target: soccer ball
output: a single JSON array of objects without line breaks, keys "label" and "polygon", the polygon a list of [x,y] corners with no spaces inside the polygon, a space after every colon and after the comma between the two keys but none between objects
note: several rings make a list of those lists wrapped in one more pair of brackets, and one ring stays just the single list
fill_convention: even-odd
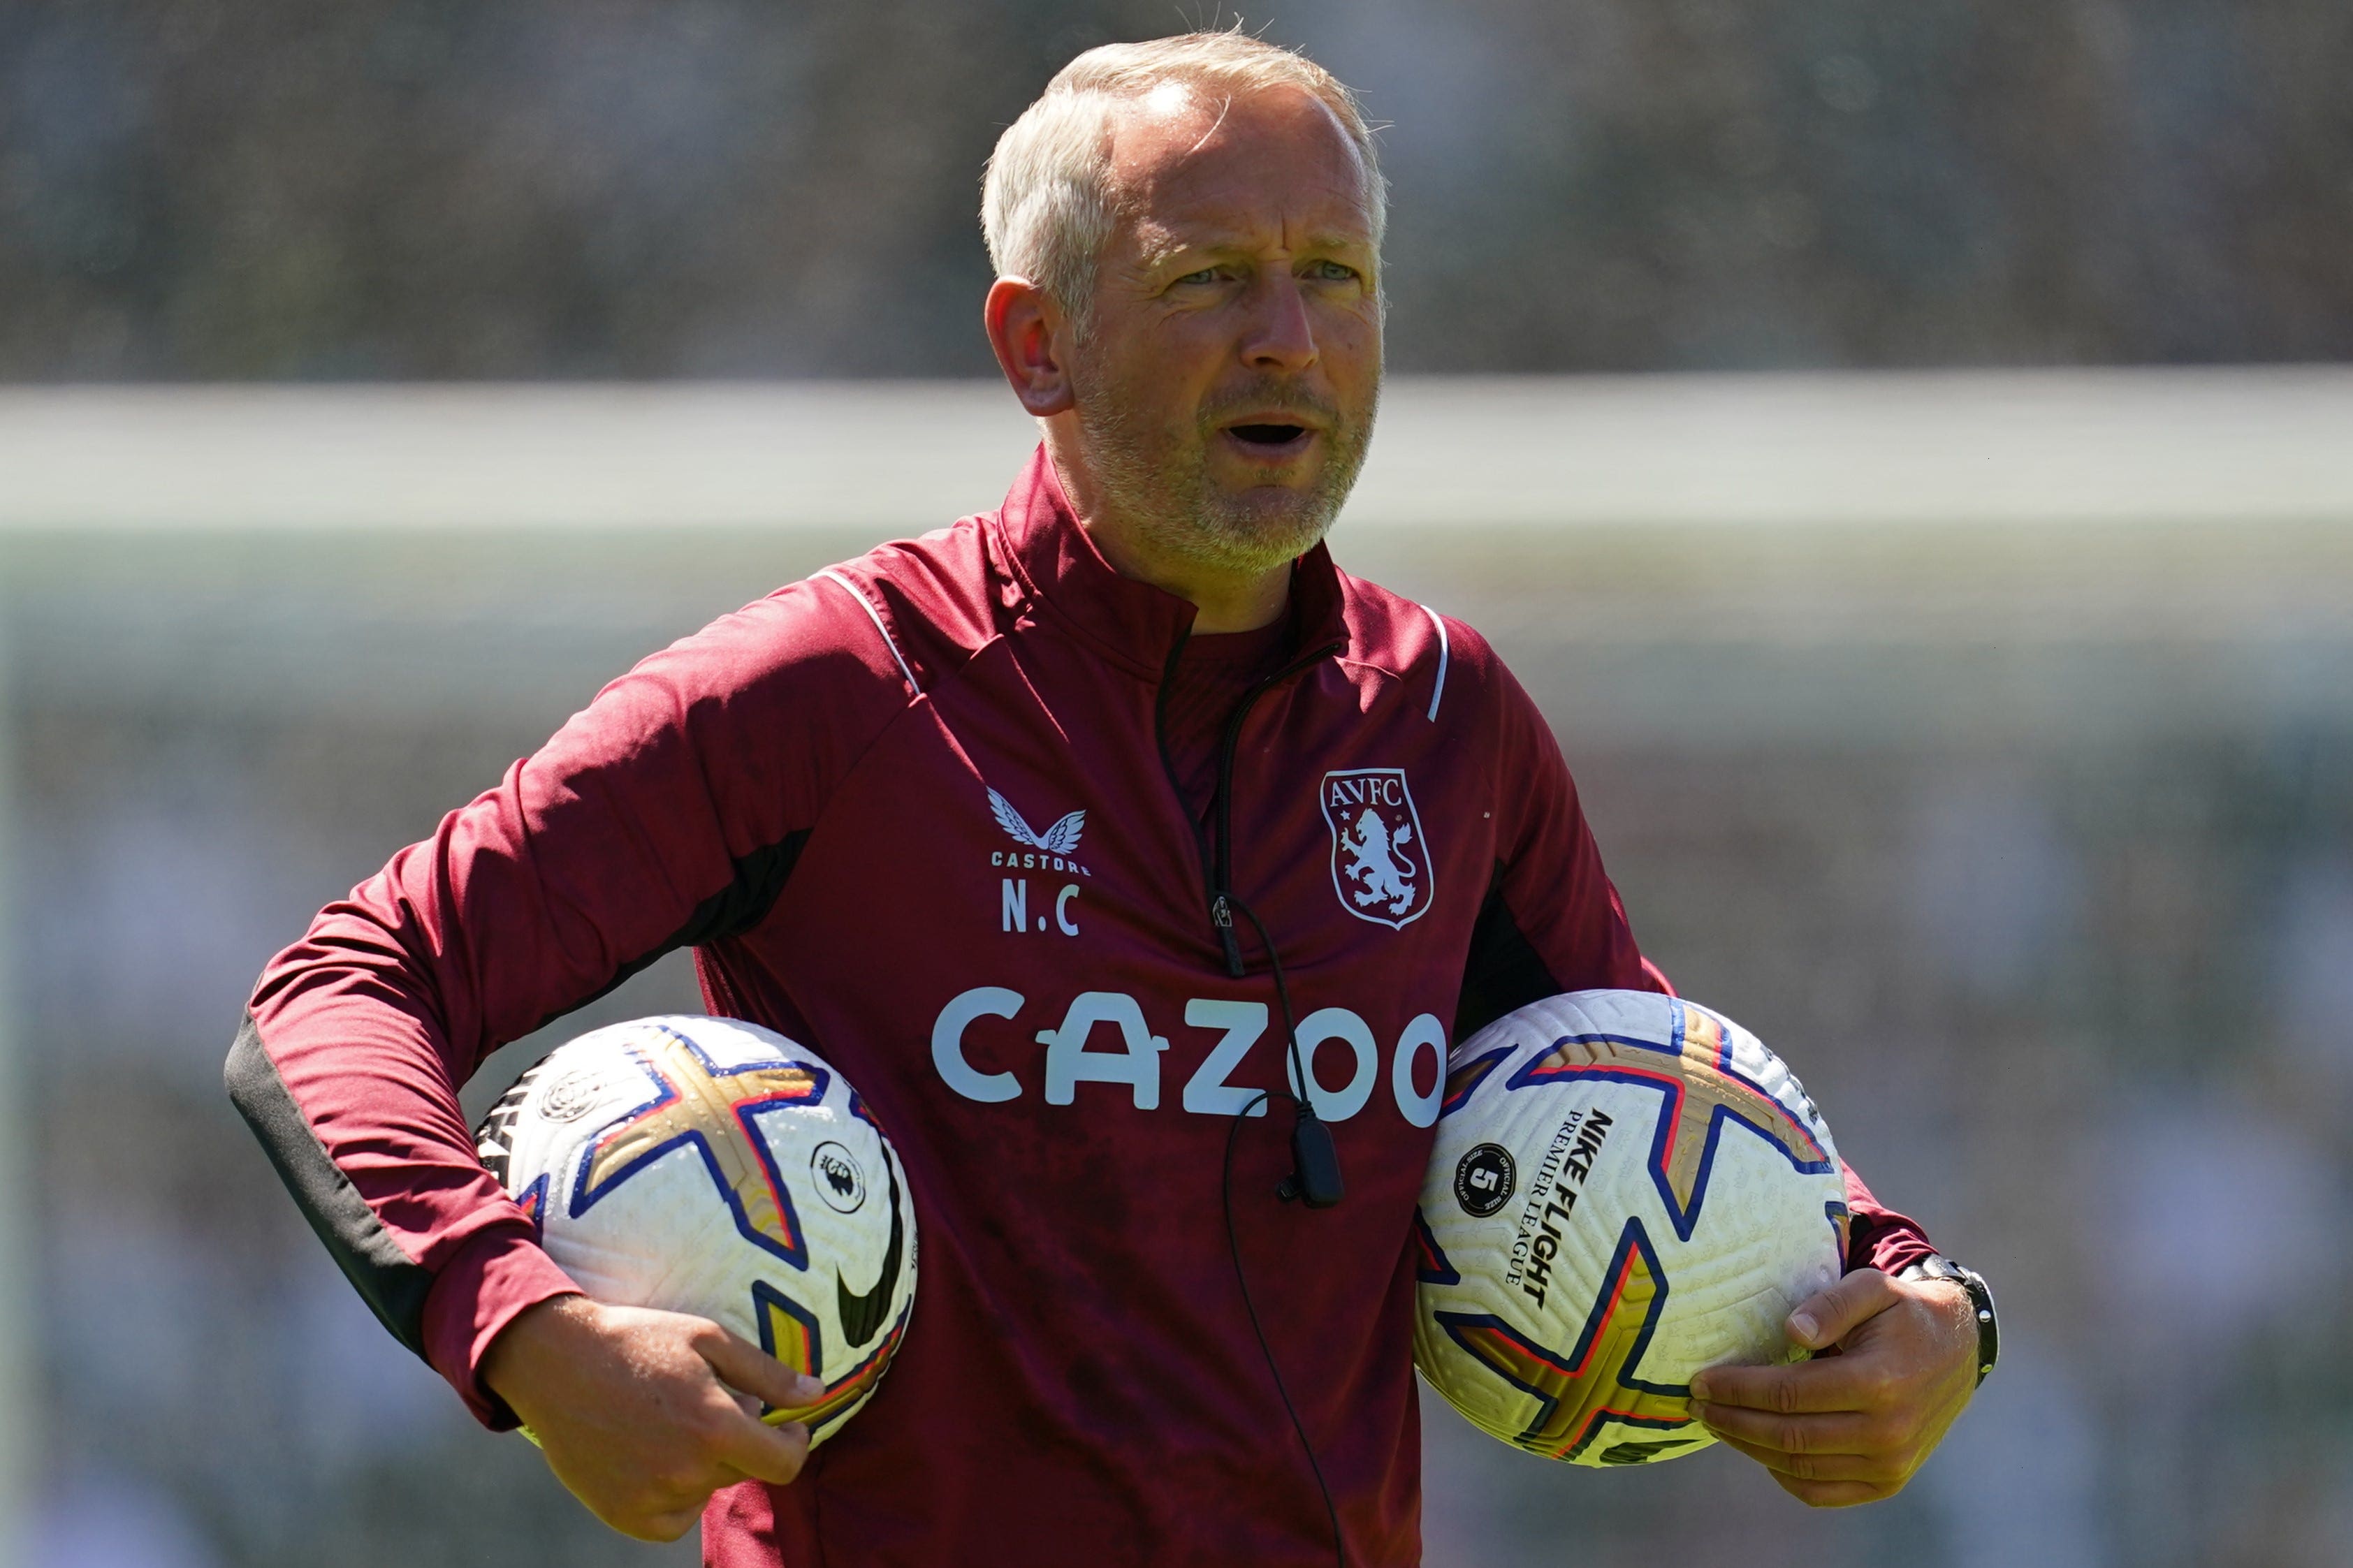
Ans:
[{"label": "soccer ball", "polygon": [[1785,1339],[1786,1314],[1841,1274],[1848,1220],[1841,1167],[1826,1125],[1792,1073],[1751,1034],[1704,1007],[1649,992],[1588,991],[1551,997],[1498,1019],[1452,1050],[1432,1158],[1417,1215],[1416,1363],[1429,1382],[1475,1426],[1533,1454],[1592,1466],[1645,1463],[1695,1451],[1714,1439],[1688,1413],[1688,1380],[1707,1365],[1802,1359]]},{"label": "soccer ball", "polygon": [[559,1047],[527,1071],[495,1105],[476,1132],[483,1163],[540,1229],[543,1247],[588,1296],[602,1301],[691,1313],[712,1320],[797,1370],[821,1377],[827,1391],[813,1407],[769,1411],[764,1419],[807,1421],[813,1445],[833,1435],[874,1391],[905,1332],[916,1283],[916,1226],[902,1166],[880,1126],[847,1080],[814,1053],[769,1030],[737,1020],[681,1015],[651,1017],[596,1030]]}]

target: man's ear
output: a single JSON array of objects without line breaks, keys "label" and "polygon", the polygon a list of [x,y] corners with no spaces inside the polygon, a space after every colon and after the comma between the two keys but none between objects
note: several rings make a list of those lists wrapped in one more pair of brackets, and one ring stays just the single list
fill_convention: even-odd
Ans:
[{"label": "man's ear", "polygon": [[984,302],[985,329],[1002,370],[1027,413],[1040,418],[1064,412],[1075,405],[1073,395],[1060,347],[1065,321],[1059,308],[1039,287],[1025,279],[1003,276],[993,283]]}]

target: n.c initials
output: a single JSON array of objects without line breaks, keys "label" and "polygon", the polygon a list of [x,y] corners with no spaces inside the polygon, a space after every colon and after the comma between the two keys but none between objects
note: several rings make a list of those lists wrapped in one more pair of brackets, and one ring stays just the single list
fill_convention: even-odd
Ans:
[{"label": "n.c initials", "polygon": [[[1029,930],[1027,879],[1008,879],[1001,880],[1001,931],[1008,932],[1022,932]],[[1080,929],[1070,914],[1070,906],[1081,890],[1078,883],[1063,885],[1054,898],[1051,927],[1067,936],[1080,935]],[[1049,919],[1042,913],[1037,917],[1036,930],[1042,933],[1050,929]]]}]

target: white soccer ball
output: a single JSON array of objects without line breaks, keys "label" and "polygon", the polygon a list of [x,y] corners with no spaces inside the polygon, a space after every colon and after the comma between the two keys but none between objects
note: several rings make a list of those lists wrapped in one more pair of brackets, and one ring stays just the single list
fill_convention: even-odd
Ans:
[{"label": "white soccer ball", "polygon": [[1688,1380],[1704,1366],[1802,1359],[1785,1339],[1787,1313],[1841,1274],[1848,1223],[1842,1176],[1828,1128],[1793,1074],[1751,1034],[1704,1007],[1649,992],[1588,991],[1550,997],[1499,1019],[1454,1048],[1417,1222],[1416,1363],[1429,1382],[1476,1426],[1537,1455],[1591,1466],[1631,1464],[1688,1454],[1714,1440],[1688,1413]]},{"label": "white soccer ball", "polygon": [[593,1031],[558,1047],[528,1070],[495,1105],[476,1132],[483,1163],[540,1228],[543,1247],[588,1296],[602,1301],[691,1313],[712,1320],[797,1370],[821,1377],[828,1392],[813,1407],[767,1413],[766,1420],[806,1420],[814,1445],[834,1434],[872,1393],[904,1335],[916,1284],[916,1224],[903,1169],[884,1133],[846,1079],[814,1053],[772,1031],[733,1019],[680,1015],[645,1018]]}]

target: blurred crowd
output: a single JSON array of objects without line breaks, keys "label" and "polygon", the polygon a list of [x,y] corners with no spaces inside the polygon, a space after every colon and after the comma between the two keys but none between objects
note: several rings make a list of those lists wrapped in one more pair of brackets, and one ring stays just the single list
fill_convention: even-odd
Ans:
[{"label": "blurred crowd", "polygon": [[[0,23],[0,380],[987,374],[976,306],[988,274],[975,217],[980,167],[997,132],[1076,49],[1235,14],[1164,0],[879,0],[789,6],[759,0],[14,0]],[[1242,19],[1332,66],[1388,125],[1394,363],[1421,372],[2329,359],[2353,353],[2353,9],[2324,0],[1795,0],[1764,7],[1720,0],[1269,0]]]}]

